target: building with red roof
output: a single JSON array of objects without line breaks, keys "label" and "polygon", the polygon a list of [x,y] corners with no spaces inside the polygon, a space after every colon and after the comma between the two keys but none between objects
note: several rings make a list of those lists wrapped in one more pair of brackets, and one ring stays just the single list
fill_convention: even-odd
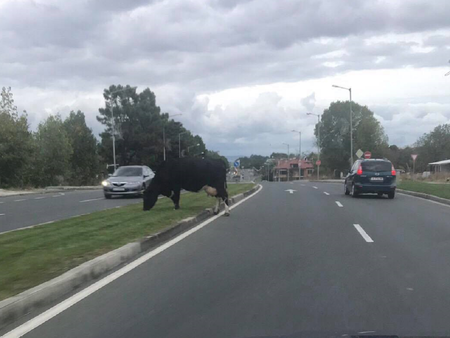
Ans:
[{"label": "building with red roof", "polygon": [[292,159],[282,159],[278,160],[276,165],[273,170],[273,177],[274,181],[279,181],[298,180],[301,178],[305,178],[309,177],[313,174],[314,170],[314,166],[309,160],[303,159],[294,158]]}]

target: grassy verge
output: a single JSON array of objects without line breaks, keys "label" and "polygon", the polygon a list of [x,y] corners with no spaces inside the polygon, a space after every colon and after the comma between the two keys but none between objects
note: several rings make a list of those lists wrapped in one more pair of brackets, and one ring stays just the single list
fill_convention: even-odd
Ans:
[{"label": "grassy verge", "polygon": [[[152,234],[185,218],[195,215],[205,208],[212,207],[215,203],[215,198],[206,197],[203,192],[182,194],[179,211],[174,211],[172,201],[166,198],[159,200],[154,208],[148,212],[142,212],[142,203],[127,206],[120,208],[106,210],[29,229],[4,234],[0,236],[0,300],[5,299],[51,279],[91,259],[148,235]],[[253,188],[254,184],[229,184],[228,190],[230,197]]]},{"label": "grassy verge", "polygon": [[424,193],[432,195],[443,198],[450,199],[450,184],[432,184],[418,181],[408,180],[403,180],[398,184],[398,188],[411,191]]}]

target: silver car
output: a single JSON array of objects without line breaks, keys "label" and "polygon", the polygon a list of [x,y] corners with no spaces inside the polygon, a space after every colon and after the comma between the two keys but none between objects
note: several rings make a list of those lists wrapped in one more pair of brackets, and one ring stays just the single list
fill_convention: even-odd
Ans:
[{"label": "silver car", "polygon": [[122,166],[115,171],[110,177],[102,182],[104,194],[105,198],[109,199],[114,195],[129,195],[142,196],[144,191],[149,185],[155,174],[148,166]]}]

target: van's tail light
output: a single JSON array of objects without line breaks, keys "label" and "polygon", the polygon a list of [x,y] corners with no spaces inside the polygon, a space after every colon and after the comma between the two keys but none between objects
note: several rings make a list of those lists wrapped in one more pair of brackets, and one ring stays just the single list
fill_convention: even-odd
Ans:
[{"label": "van's tail light", "polygon": [[362,170],[362,165],[359,165],[359,167],[356,173],[358,175],[362,175],[363,171]]},{"label": "van's tail light", "polygon": [[396,176],[396,172],[394,167],[392,164],[392,169],[391,174],[392,176]]}]

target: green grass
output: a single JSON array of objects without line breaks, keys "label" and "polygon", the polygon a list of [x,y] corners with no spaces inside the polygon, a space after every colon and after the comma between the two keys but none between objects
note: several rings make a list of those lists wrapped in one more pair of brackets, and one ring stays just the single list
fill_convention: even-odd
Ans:
[{"label": "green grass", "polygon": [[424,193],[432,195],[443,198],[450,199],[450,184],[434,184],[417,181],[409,180],[403,180],[398,184],[398,188],[411,191]]},{"label": "green grass", "polygon": [[[211,207],[215,204],[216,198],[207,197],[204,192],[183,194],[180,203],[181,208],[175,211],[171,200],[165,198],[159,200],[154,208],[148,212],[142,212],[142,203],[125,206],[121,208],[111,209],[32,228],[0,235],[0,300],[10,297],[51,279],[91,259],[148,235],[155,233],[185,218],[193,216],[206,208]],[[230,184],[228,190],[230,197],[249,190],[255,185],[251,184]]]}]

